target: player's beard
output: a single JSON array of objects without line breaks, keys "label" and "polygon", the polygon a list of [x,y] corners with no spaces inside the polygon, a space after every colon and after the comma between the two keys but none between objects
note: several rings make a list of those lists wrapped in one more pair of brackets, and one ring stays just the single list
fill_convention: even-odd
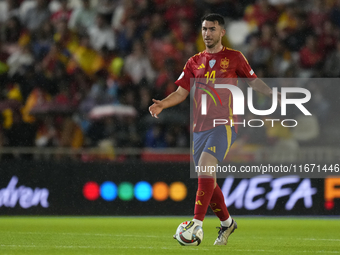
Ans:
[{"label": "player's beard", "polygon": [[215,42],[213,39],[211,44],[209,44],[205,43],[206,47],[210,49],[214,48],[220,41],[221,40],[216,40]]}]

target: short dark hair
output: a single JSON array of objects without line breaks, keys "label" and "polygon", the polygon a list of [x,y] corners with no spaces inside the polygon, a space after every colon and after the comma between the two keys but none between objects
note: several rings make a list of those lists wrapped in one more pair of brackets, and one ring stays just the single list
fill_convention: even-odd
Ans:
[{"label": "short dark hair", "polygon": [[220,26],[224,28],[225,26],[225,21],[223,16],[219,14],[215,13],[211,13],[206,15],[201,18],[201,22],[203,23],[203,21],[209,21],[213,22],[217,21]]}]

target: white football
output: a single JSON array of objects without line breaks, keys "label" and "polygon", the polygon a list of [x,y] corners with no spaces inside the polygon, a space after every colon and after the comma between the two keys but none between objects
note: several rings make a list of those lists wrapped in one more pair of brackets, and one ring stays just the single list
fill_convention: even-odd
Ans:
[{"label": "white football", "polygon": [[201,226],[200,226],[196,223],[192,221],[186,221],[181,223],[178,227],[176,231],[175,238],[179,243],[180,245],[187,246],[197,246],[202,242],[203,238],[203,230]]}]

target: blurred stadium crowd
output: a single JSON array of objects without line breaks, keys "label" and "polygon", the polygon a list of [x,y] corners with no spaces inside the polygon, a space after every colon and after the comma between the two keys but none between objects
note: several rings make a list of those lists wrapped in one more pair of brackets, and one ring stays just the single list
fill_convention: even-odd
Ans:
[{"label": "blurred stadium crowd", "polygon": [[[190,0],[186,1],[176,0],[69,0],[52,1],[42,0],[3,0],[0,4],[0,20],[1,24],[0,57],[1,94],[0,107],[1,115],[0,146],[81,147],[95,147],[106,141],[117,147],[189,147],[189,112],[190,106],[188,101],[171,109],[158,122],[151,118],[148,111],[152,98],[162,99],[176,89],[174,82],[178,77],[187,59],[198,52],[205,49],[200,32],[200,19],[205,13],[214,12],[224,16],[229,27],[237,25],[247,29],[240,43],[235,44],[229,32],[224,39],[225,45],[242,51],[259,77],[340,77],[340,0],[241,0]],[[339,93],[333,88],[325,89],[314,83],[312,108],[319,122],[333,118],[331,99]],[[274,131],[243,128],[240,132],[241,142],[252,143],[272,144],[281,138],[288,138],[293,135],[279,129]],[[110,118],[90,114],[94,108],[109,104],[114,109],[119,106],[133,106],[137,114],[125,115],[112,110]],[[258,97],[258,105],[264,100]]]}]

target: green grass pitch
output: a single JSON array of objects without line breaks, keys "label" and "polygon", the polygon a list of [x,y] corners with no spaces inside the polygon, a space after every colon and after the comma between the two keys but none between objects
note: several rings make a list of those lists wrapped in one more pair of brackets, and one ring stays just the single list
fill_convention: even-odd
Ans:
[{"label": "green grass pitch", "polygon": [[217,218],[207,217],[204,222],[204,239],[201,245],[197,247],[182,247],[172,237],[180,222],[191,219],[188,217],[0,217],[0,255],[13,254],[90,254],[99,255],[110,254],[155,254],[248,254],[340,254],[340,218],[277,218],[247,217],[235,217],[239,228],[230,236],[228,246],[216,247],[212,245],[217,235],[216,227],[219,223]]}]

